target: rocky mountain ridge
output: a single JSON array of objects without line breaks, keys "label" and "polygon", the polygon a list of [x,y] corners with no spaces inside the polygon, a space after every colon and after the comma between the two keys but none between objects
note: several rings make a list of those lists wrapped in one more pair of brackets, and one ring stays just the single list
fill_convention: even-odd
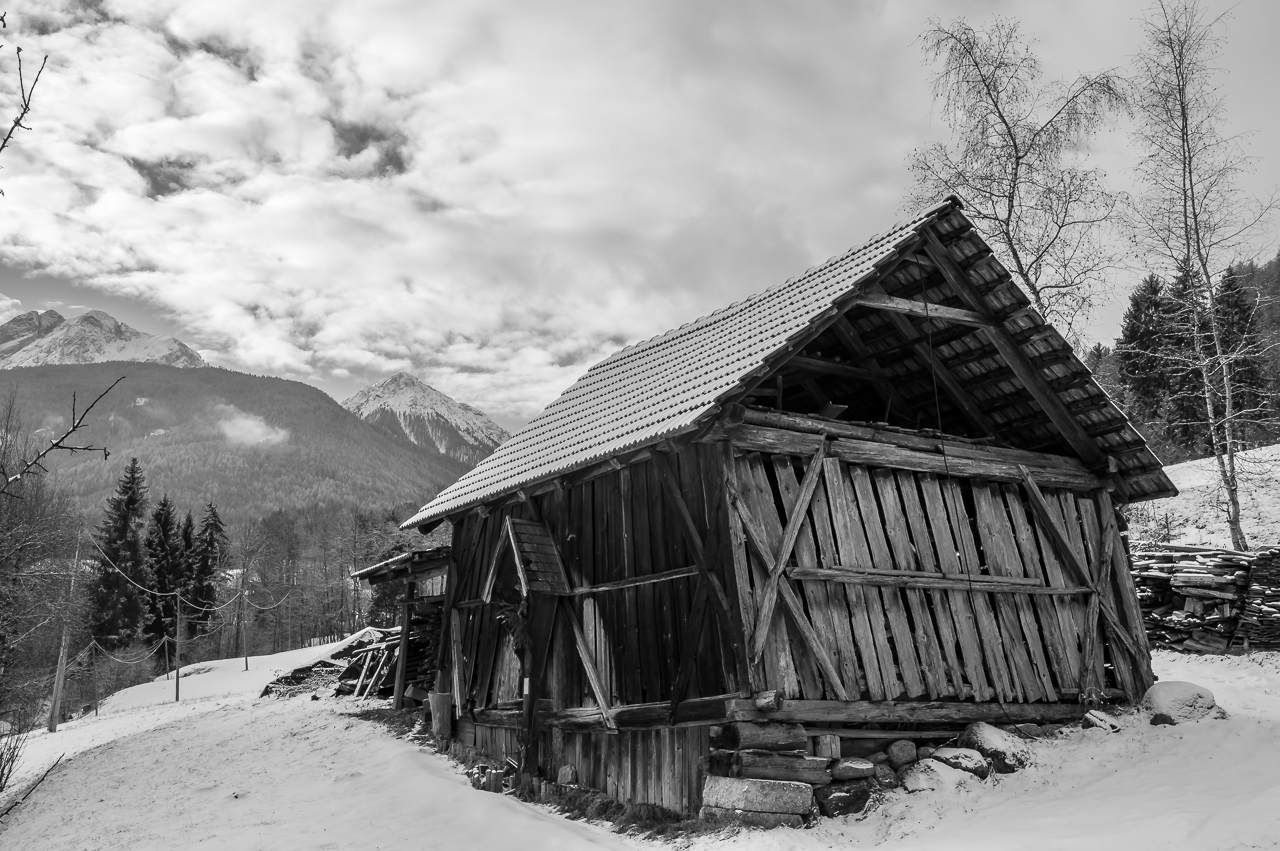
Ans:
[{"label": "rocky mountain ridge", "polygon": [[483,413],[442,393],[409,373],[400,372],[363,389],[342,402],[342,406],[384,433],[394,437],[407,440],[420,447],[431,447],[442,454],[473,466],[493,452],[509,435]]},{"label": "rocky mountain ridge", "polygon": [[31,311],[17,316],[0,326],[0,369],[124,361],[162,364],[182,368],[196,368],[208,366],[202,357],[183,342],[169,335],[154,335],[139,331],[100,310],[91,310],[68,321],[54,309],[41,312]]}]

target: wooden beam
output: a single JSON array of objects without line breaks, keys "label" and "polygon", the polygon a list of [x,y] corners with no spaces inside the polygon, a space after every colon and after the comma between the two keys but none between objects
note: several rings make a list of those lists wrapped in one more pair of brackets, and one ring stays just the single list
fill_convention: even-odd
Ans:
[{"label": "wooden beam", "polygon": [[[842,570],[810,569],[797,568],[790,571],[790,577],[799,580],[815,580],[860,585],[886,587],[923,588],[974,592],[1072,596],[1092,593],[1090,588],[1084,587],[1059,588],[1010,582],[992,581],[991,577],[948,578],[940,575],[914,571],[898,571],[858,572]],[[980,579],[984,581],[969,581]]]},{"label": "wooden beam", "polygon": [[[745,423],[727,430],[737,446],[745,450],[804,456],[810,455],[820,443],[826,442],[829,455],[850,463],[967,478],[984,478],[997,481],[1022,482],[1021,468],[1029,465],[1003,460],[994,450],[991,458],[961,457],[961,453],[952,454],[949,447],[945,455],[865,440],[842,438],[825,441],[823,435],[752,425]],[[1081,469],[1077,465],[1063,464],[1058,466],[1036,465],[1029,467],[1031,476],[1048,486],[1084,490],[1096,489],[1101,483],[1098,477]],[[966,455],[979,455],[972,445]]]},{"label": "wooden beam", "polygon": [[665,582],[699,575],[701,571],[696,565],[652,574],[572,589],[560,596],[583,596],[626,589],[644,585]]},{"label": "wooden beam", "polygon": [[706,555],[703,542],[686,503],[674,473],[664,453],[655,451],[652,456],[652,460],[667,493],[677,510],[685,536],[695,551],[696,566],[703,578],[710,586],[712,594],[712,601],[725,619],[726,624],[730,623],[728,599],[721,584],[706,564]]},{"label": "wooden beam", "polygon": [[[824,676],[831,682],[834,694],[848,696],[824,641],[819,638],[794,591],[787,580],[782,579],[777,586],[785,608],[805,643],[813,654]],[[769,551],[763,534],[749,510],[731,483],[727,483],[729,500],[739,519],[747,540],[762,564],[768,565],[772,555]],[[753,634],[761,645],[766,638],[760,631],[767,633],[769,621],[758,623]]]},{"label": "wooden beam", "polygon": [[868,292],[856,297],[853,305],[905,314],[936,321],[968,325],[978,327],[988,327],[994,324],[995,320],[987,314],[914,300],[901,298],[881,293],[872,293]]},{"label": "wooden beam", "polygon": [[786,524],[779,551],[773,555],[773,561],[770,567],[755,628],[755,644],[752,650],[752,660],[758,662],[762,657],[765,641],[765,633],[771,620],[776,600],[778,585],[784,568],[789,560],[806,517],[808,507],[821,476],[821,463],[826,451],[826,439],[822,438],[812,456],[804,477],[790,520]]},{"label": "wooden beam", "polygon": [[[737,693],[687,699],[681,703],[673,725],[669,716],[670,705],[668,701],[612,706],[606,714],[617,730],[675,726],[682,727],[721,724],[726,721],[726,701],[738,698]],[[539,727],[560,729],[569,732],[601,732],[607,730],[598,709],[593,707],[570,708],[557,710],[550,709],[544,701],[539,701],[536,715]],[[475,723],[494,727],[518,729],[520,722],[520,710],[512,708],[495,708],[475,711]]]},{"label": "wooden beam", "polygon": [[843,377],[858,380],[875,382],[880,377],[871,370],[850,364],[797,354],[787,361],[782,368],[793,367],[804,370]]},{"label": "wooden beam", "polygon": [[988,460],[1073,471],[1083,477],[1092,475],[1075,457],[991,445],[971,438],[931,432],[915,432],[856,423],[816,419],[793,413],[749,408],[743,408],[737,416],[738,422],[774,428],[868,441],[902,447],[932,454],[946,453],[949,457]]},{"label": "wooden beam", "polygon": [[730,721],[767,721],[789,723],[949,723],[963,724],[999,719],[1001,723],[1040,722],[1065,722],[1079,720],[1087,709],[1078,703],[985,703],[954,701],[856,701],[784,700],[777,711],[761,712],[751,700],[735,699],[727,702],[727,715]]},{"label": "wooden beam", "polygon": [[[1106,468],[1106,456],[1066,407],[1061,398],[1049,388],[1043,375],[1030,361],[1025,351],[1013,339],[1004,324],[995,324],[981,331],[997,349],[1006,363],[1011,368],[1075,451],[1090,469]],[[924,249],[936,265],[949,285],[972,310],[989,314],[990,308],[985,299],[973,286],[947,249],[942,244],[932,229],[926,227]]]}]

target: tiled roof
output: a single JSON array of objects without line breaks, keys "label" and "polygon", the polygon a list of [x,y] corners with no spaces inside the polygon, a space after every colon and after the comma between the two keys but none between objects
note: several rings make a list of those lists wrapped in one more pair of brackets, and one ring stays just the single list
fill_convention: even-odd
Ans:
[{"label": "tiled roof", "polygon": [[851,293],[878,265],[894,256],[895,246],[912,239],[920,228],[959,205],[955,199],[948,199],[921,212],[886,233],[795,278],[659,336],[623,349],[593,367],[528,425],[403,524],[403,529],[427,523],[498,496],[687,431],[739,390],[766,361],[811,328],[837,300]]}]

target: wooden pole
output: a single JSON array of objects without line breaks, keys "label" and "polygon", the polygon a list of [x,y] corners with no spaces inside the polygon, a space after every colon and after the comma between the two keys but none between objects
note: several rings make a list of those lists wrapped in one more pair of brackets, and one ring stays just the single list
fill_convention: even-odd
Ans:
[{"label": "wooden pole", "polygon": [[407,584],[405,601],[402,607],[401,630],[395,677],[393,705],[393,709],[398,710],[402,709],[407,676],[407,658],[416,584],[413,580],[409,580]]},{"label": "wooden pole", "polygon": [[100,700],[99,681],[97,676],[96,661],[97,646],[95,645],[90,648],[91,656],[91,666],[94,685],[94,712],[95,718],[98,717],[99,705]]},{"label": "wooden pole", "polygon": [[181,601],[180,593],[174,592],[175,598],[175,651],[174,655],[175,677],[175,702],[179,702],[180,696],[181,643],[182,624]]}]

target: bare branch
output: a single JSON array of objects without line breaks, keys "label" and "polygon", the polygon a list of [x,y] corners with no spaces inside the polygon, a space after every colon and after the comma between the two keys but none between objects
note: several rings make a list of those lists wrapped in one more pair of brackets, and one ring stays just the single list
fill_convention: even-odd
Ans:
[{"label": "bare branch", "polygon": [[75,433],[83,429],[88,416],[95,406],[118,384],[125,379],[123,375],[98,395],[88,407],[77,416],[75,412],[75,403],[73,394],[72,421],[69,427],[58,437],[49,441],[49,445],[29,459],[23,461],[19,470],[12,474],[0,470],[3,480],[0,484],[0,496],[18,497],[9,489],[31,473],[44,471],[42,463],[52,452],[60,450],[72,453],[79,452],[102,452],[104,460],[109,458],[109,452],[106,448],[89,445],[74,445],[67,442]]}]

